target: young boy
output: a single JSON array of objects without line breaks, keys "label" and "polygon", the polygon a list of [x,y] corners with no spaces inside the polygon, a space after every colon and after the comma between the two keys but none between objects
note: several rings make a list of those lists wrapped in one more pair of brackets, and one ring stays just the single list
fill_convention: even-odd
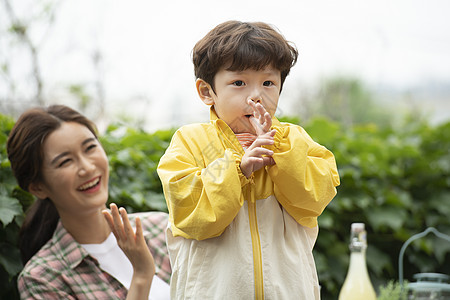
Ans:
[{"label": "young boy", "polygon": [[210,107],[211,123],[185,125],[175,133],[170,145],[160,162],[158,168],[169,210],[170,223],[167,232],[167,240],[172,267],[171,298],[179,299],[319,299],[319,287],[312,250],[318,233],[317,218],[335,195],[339,179],[333,154],[324,147],[314,142],[300,126],[280,122],[274,117],[283,83],[298,55],[296,49],[285,40],[282,35],[265,23],[249,23],[230,21],[217,26],[194,46],[193,55],[197,91],[202,101]]}]

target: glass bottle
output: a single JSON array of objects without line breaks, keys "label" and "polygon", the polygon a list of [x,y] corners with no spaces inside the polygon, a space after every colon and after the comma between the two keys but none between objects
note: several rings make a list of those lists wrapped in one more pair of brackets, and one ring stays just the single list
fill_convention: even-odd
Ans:
[{"label": "glass bottle", "polygon": [[339,295],[339,300],[376,300],[376,295],[368,274],[366,263],[366,255],[367,241],[365,227],[365,223],[352,223],[351,228],[351,236],[349,248],[350,248],[350,260],[348,272]]}]

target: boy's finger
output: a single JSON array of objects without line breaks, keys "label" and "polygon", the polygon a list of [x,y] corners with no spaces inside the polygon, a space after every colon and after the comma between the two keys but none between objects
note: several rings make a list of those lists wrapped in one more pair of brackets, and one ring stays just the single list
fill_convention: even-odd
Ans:
[{"label": "boy's finger", "polygon": [[265,145],[269,146],[274,144],[274,139],[272,135],[269,134],[271,133],[265,133],[267,134],[263,134],[259,135],[247,149],[250,150],[256,147],[260,147]]},{"label": "boy's finger", "polygon": [[257,157],[268,156],[272,156],[274,154],[273,151],[270,150],[265,148],[258,147],[252,150],[251,149],[251,153],[249,153],[251,157]]},{"label": "boy's finger", "polygon": [[253,111],[253,116],[259,120],[261,116],[261,115],[258,109],[257,105],[252,99],[248,99],[247,101],[248,103],[251,107]]},{"label": "boy's finger", "polygon": [[[253,146],[252,149],[257,147],[268,146],[275,144],[273,138],[258,138],[253,142],[251,146]],[[250,147],[249,148],[250,150]]]},{"label": "boy's finger", "polygon": [[259,122],[260,121],[253,116],[250,116],[249,120],[251,124],[255,130],[256,134],[259,135],[263,134],[265,133],[263,129],[263,125]]},{"label": "boy's finger", "polygon": [[257,103],[255,106],[260,116],[264,116],[267,112],[263,105],[261,103]]},{"label": "boy's finger", "polygon": [[251,164],[256,164],[263,163],[263,158],[261,157],[249,157],[248,159]]},{"label": "boy's finger", "polygon": [[255,105],[254,109],[253,114],[255,118],[259,121],[261,121],[261,115],[259,111]]},{"label": "boy's finger", "polygon": [[272,165],[276,164],[275,163],[275,159],[274,161],[273,157],[269,156],[264,156],[263,158],[263,162],[265,166]]},{"label": "boy's finger", "polygon": [[273,130],[270,130],[259,136],[257,137],[260,138],[267,138],[273,140],[274,140],[274,137],[276,133],[276,130],[272,129]]},{"label": "boy's finger", "polygon": [[272,125],[272,119],[269,113],[267,111],[264,115],[264,129],[266,132],[270,130],[270,128]]}]

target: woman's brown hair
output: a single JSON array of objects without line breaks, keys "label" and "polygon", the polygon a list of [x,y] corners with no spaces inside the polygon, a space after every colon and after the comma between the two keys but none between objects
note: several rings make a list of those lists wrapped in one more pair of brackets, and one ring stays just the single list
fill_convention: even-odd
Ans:
[{"label": "woman's brown hair", "polygon": [[[9,135],[7,143],[7,151],[13,173],[19,185],[23,190],[28,191],[30,184],[43,183],[42,170],[44,157],[43,146],[46,137],[56,130],[65,122],[75,122],[84,125],[96,136],[96,127],[91,121],[78,112],[64,105],[53,105],[46,108],[33,108],[23,113],[19,118],[15,124]],[[21,253],[21,257],[24,264],[51,238],[58,222],[59,218],[58,212],[50,199],[37,199],[28,210],[20,232],[19,241],[19,246]]]},{"label": "woman's brown hair", "polygon": [[217,26],[213,29],[194,46],[192,56],[196,78],[202,79],[209,84],[210,84],[214,91],[214,77],[218,71],[222,68],[232,71],[242,71],[246,69],[260,70],[270,65],[281,72],[281,88],[291,68],[296,62],[298,57],[298,53],[295,47],[289,42],[278,32],[268,24],[261,22],[250,22],[228,21]]}]

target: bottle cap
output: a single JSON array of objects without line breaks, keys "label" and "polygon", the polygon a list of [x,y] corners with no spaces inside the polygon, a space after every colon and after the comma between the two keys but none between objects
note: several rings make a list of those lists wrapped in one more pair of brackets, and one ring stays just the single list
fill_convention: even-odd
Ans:
[{"label": "bottle cap", "polygon": [[351,226],[351,230],[354,231],[361,231],[365,230],[365,224],[363,223],[352,223]]},{"label": "bottle cap", "polygon": [[351,226],[350,246],[350,250],[355,251],[361,251],[367,248],[367,241],[365,228],[365,224],[363,223],[352,223]]}]

